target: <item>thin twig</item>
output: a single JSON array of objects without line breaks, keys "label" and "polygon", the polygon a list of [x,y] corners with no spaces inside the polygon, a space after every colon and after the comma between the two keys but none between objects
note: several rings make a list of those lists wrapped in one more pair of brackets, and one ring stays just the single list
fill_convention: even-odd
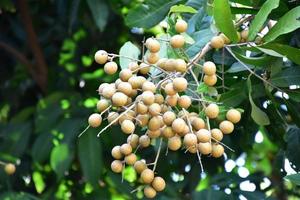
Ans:
[{"label": "thin twig", "polygon": [[163,138],[161,138],[160,141],[158,150],[154,163],[153,171],[155,171],[157,164],[161,149],[162,145],[162,142]]},{"label": "thin twig", "polygon": [[78,139],[80,137],[89,129],[90,125],[89,125],[78,135]]},{"label": "thin twig", "polygon": [[199,161],[201,172],[202,174],[204,171],[201,159],[201,153],[200,155],[198,148],[197,151],[197,156]]}]

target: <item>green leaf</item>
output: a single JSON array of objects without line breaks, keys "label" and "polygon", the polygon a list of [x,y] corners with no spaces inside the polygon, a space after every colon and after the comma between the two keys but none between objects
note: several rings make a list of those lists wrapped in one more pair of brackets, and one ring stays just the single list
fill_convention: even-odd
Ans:
[{"label": "green leaf", "polygon": [[300,144],[300,130],[299,128],[295,128],[293,127],[288,130],[286,134],[286,139],[285,137],[287,144],[285,154],[288,159],[292,164],[292,167],[294,164],[296,170],[299,171],[300,169],[300,156],[299,158],[300,150],[299,146]]},{"label": "green leaf", "polygon": [[[235,73],[243,71],[247,71],[247,70],[240,62],[236,62],[232,64],[231,67],[225,72],[231,73]],[[251,66],[247,66],[251,69],[255,68],[252,66]]]},{"label": "green leaf", "polygon": [[300,68],[296,67],[289,67],[276,74],[272,77],[271,77],[270,81],[275,85],[281,87],[288,87],[291,85],[300,85]]},{"label": "green leaf", "polygon": [[32,177],[36,190],[39,194],[43,192],[45,188],[45,185],[42,174],[40,172],[36,171],[35,171],[32,176]]},{"label": "green leaf", "polygon": [[77,140],[79,140],[78,147],[78,153],[79,159],[83,173],[84,176],[87,180],[88,181],[96,187],[101,176],[102,166],[102,149],[100,141],[96,136],[95,131],[91,131],[89,130],[83,135]]},{"label": "green leaf", "polygon": [[251,14],[255,15],[257,14],[259,10],[257,9],[242,7],[231,7],[231,13],[234,14]]},{"label": "green leaf", "polygon": [[300,26],[300,18],[299,20],[300,14],[300,6],[296,7],[291,10],[278,20],[278,21],[272,28],[263,38],[264,41],[269,42],[275,39],[279,36],[293,31],[299,28]]},{"label": "green leaf", "polygon": [[237,32],[235,29],[232,19],[232,13],[231,15],[230,5],[228,0],[215,0],[213,4],[213,16],[217,26],[221,32],[223,32],[231,41],[236,42],[238,41],[238,37]]},{"label": "green leaf", "polygon": [[235,107],[241,104],[246,98],[247,97],[245,92],[244,87],[241,86],[241,87],[234,89],[231,90],[222,94],[219,99],[219,102],[221,102],[225,105],[229,107]]},{"label": "green leaf", "polygon": [[197,10],[196,10],[192,7],[181,4],[179,5],[175,5],[170,8],[170,12],[168,13],[191,13],[193,14],[197,13]]},{"label": "green leaf", "polygon": [[120,48],[119,55],[121,56],[119,62],[120,60],[120,65],[122,69],[128,68],[128,64],[133,61],[131,59],[122,57],[123,56],[129,57],[134,59],[138,59],[138,58],[140,54],[140,49],[134,45],[134,44],[129,41],[128,41]]},{"label": "green leaf", "polygon": [[109,8],[107,4],[104,0],[87,0],[88,5],[90,10],[91,10],[93,18],[96,23],[97,26],[100,31],[102,31],[104,30],[108,20],[109,12]]},{"label": "green leaf", "polygon": [[298,174],[293,174],[285,176],[284,178],[292,182],[292,183],[300,186],[300,173],[296,173]]},{"label": "green leaf", "polygon": [[249,64],[255,66],[259,66],[266,67],[264,66],[271,64],[269,63],[273,61],[276,59],[270,56],[253,57],[248,57],[239,53],[235,51],[232,51],[238,59],[242,61],[244,63]]},{"label": "green leaf", "polygon": [[208,86],[203,82],[201,82],[199,86],[197,88],[197,92],[200,93],[204,93],[208,92]]},{"label": "green leaf", "polygon": [[248,37],[251,42],[256,36],[259,31],[265,22],[272,10],[278,7],[279,5],[279,0],[267,0],[262,6],[252,22],[249,28],[249,35]]},{"label": "green leaf", "polygon": [[125,19],[125,23],[130,27],[150,28],[157,24],[164,19],[168,12],[171,7],[172,6],[182,1],[180,0],[171,0],[173,1],[158,0],[152,1],[154,0],[147,0],[146,2],[137,6],[129,11],[128,14]]},{"label": "green leaf", "polygon": [[54,138],[52,134],[48,132],[45,132],[37,137],[37,138],[33,144],[31,152],[32,157],[34,160],[34,161],[42,163],[47,160],[50,154],[53,144],[52,139]]},{"label": "green leaf", "polygon": [[73,159],[73,154],[67,144],[61,144],[58,146],[54,147],[51,153],[50,159],[50,163],[51,167],[56,173],[58,177],[58,179],[62,178],[65,172],[66,171],[68,170]]},{"label": "green leaf", "polygon": [[251,116],[254,121],[259,125],[263,126],[271,124],[270,123],[270,121],[266,113],[262,111],[259,107],[256,106],[253,100],[251,95],[252,91],[252,88],[250,76],[247,81],[247,84],[249,92],[249,100],[252,108],[251,112]]}]

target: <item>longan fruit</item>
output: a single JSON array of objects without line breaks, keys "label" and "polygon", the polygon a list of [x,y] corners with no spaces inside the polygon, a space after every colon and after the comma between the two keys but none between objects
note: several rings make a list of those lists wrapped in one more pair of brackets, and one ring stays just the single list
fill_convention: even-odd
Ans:
[{"label": "longan fruit", "polygon": [[178,95],[177,94],[175,95],[170,95],[172,96],[168,95],[166,98],[166,101],[169,106],[173,107],[177,105],[178,99]]},{"label": "longan fruit", "polygon": [[134,117],[133,118],[130,114],[129,116],[129,112],[125,113],[127,114],[122,115],[119,119],[120,120],[118,120],[120,125],[126,120],[132,121]]},{"label": "longan fruit", "polygon": [[215,128],[211,130],[211,134],[212,138],[213,138],[218,141],[221,141],[223,138],[223,134],[221,130],[216,128]]},{"label": "longan fruit", "polygon": [[131,94],[130,92],[129,97],[133,97],[132,98],[136,97],[138,92],[137,89],[132,89]]},{"label": "longan fruit", "polygon": [[100,113],[101,112],[108,108],[110,104],[109,100],[105,99],[100,99],[97,103],[97,109]]},{"label": "longan fruit", "polygon": [[234,126],[232,122],[225,120],[223,121],[219,124],[219,129],[225,134],[229,134],[233,132],[234,128]]},{"label": "longan fruit", "polygon": [[157,192],[162,191],[165,189],[166,184],[163,178],[158,176],[156,177],[155,177],[151,184],[152,184],[152,186]]},{"label": "longan fruit", "polygon": [[185,108],[185,109],[189,108],[192,102],[190,97],[186,95],[182,95],[184,96],[180,96],[178,100],[178,104],[181,108]]},{"label": "longan fruit", "polygon": [[211,153],[212,151],[212,146],[210,142],[204,142],[206,143],[199,142],[201,143],[198,143],[197,147],[200,153],[204,155],[207,155]]},{"label": "longan fruit", "polygon": [[196,152],[197,154],[197,145],[192,145],[194,146],[190,146],[188,149],[189,153],[195,154]]},{"label": "longan fruit", "polygon": [[138,146],[139,142],[139,136],[136,134],[130,134],[127,138],[127,143],[131,145],[130,146],[133,148],[136,148]]},{"label": "longan fruit", "polygon": [[200,129],[200,130],[196,132],[196,134],[198,141],[203,143],[208,142],[211,140],[211,133],[206,129]]},{"label": "longan fruit", "polygon": [[242,30],[240,33],[241,39],[244,43],[245,42],[248,40],[248,32],[249,34],[248,28],[247,30]]},{"label": "longan fruit", "polygon": [[133,88],[132,90],[132,85],[130,83],[126,82],[121,82],[116,86],[117,88],[117,90],[123,93],[128,96],[130,96],[132,92]]},{"label": "longan fruit", "polygon": [[136,120],[138,123],[140,127],[144,127],[148,125],[149,120],[150,116],[147,114],[139,114],[138,116],[137,114]]},{"label": "longan fruit", "polygon": [[99,64],[103,64],[107,62],[108,58],[108,53],[106,51],[102,50],[98,50],[95,54],[94,58],[97,63]]},{"label": "longan fruit", "polygon": [[175,119],[172,123],[172,128],[174,132],[178,133],[182,133],[184,131],[186,123],[183,119],[179,118]]},{"label": "longan fruit", "polygon": [[145,197],[146,197],[150,199],[154,198],[155,197],[157,192],[156,193],[155,188],[154,190],[151,186],[147,185],[144,189],[144,193]]},{"label": "longan fruit", "polygon": [[170,72],[175,70],[177,64],[176,60],[171,58],[172,59],[168,59],[166,60],[164,68],[165,70]]},{"label": "longan fruit", "polygon": [[155,99],[155,97],[153,93],[154,92],[148,91],[144,91],[142,94],[142,101],[143,101],[145,105],[149,105],[154,103]]},{"label": "longan fruit", "polygon": [[223,40],[225,44],[229,44],[231,42],[229,38],[223,33],[222,33],[218,36],[222,37]]},{"label": "longan fruit", "polygon": [[145,63],[141,63],[139,67],[139,72],[144,75],[148,74],[150,71],[150,65],[149,65]]},{"label": "longan fruit", "polygon": [[118,106],[125,106],[128,100],[128,96],[121,92],[116,92],[112,97],[112,101],[113,105]]},{"label": "longan fruit", "polygon": [[[174,79],[173,80],[173,88],[178,92],[182,92],[186,90],[187,88],[187,84],[188,84],[186,79],[182,77],[178,77]],[[168,95],[170,95],[169,93]]]},{"label": "longan fruit", "polygon": [[156,88],[155,84],[149,81],[147,81],[143,83],[142,88],[143,91],[152,91],[150,92],[155,93],[156,89]]},{"label": "longan fruit", "polygon": [[152,38],[148,38],[145,43],[148,50],[152,53],[157,53],[160,49],[160,44],[157,40]]},{"label": "longan fruit", "polygon": [[159,94],[155,94],[155,103],[162,104],[164,103],[164,99],[163,95]]},{"label": "longan fruit", "polygon": [[116,62],[112,61],[109,61],[111,62],[107,62],[104,66],[104,69],[105,73],[111,75],[116,73],[118,69],[118,66]]},{"label": "longan fruit", "polygon": [[203,71],[206,75],[210,76],[215,74],[216,72],[216,66],[213,62],[209,61],[208,61],[204,63],[203,66]]},{"label": "longan fruit", "polygon": [[104,88],[110,85],[107,83],[103,83],[99,85],[98,89],[98,93],[101,94],[102,94]]},{"label": "longan fruit", "polygon": [[211,153],[212,157],[218,158],[221,157],[224,153],[224,147],[222,145],[215,143],[216,144],[212,144],[212,151]]},{"label": "longan fruit", "polygon": [[[107,121],[108,119],[108,123],[110,123],[115,120],[115,119],[119,117],[119,113],[115,112],[111,112],[108,114]],[[114,125],[118,124],[118,119],[117,121],[113,123]]]},{"label": "longan fruit", "polygon": [[139,142],[140,146],[144,148],[149,146],[151,142],[150,138],[146,135],[142,135],[139,139]]},{"label": "longan fruit", "polygon": [[160,58],[156,64],[159,68],[164,69],[165,69],[165,65],[167,60],[169,59],[166,58]]},{"label": "longan fruit", "polygon": [[133,122],[129,120],[125,119],[127,120],[124,120],[121,124],[121,129],[124,133],[129,134],[133,133],[135,129],[135,126]]},{"label": "longan fruit", "polygon": [[173,83],[167,83],[164,89],[164,90],[166,94],[171,96],[176,94],[177,92],[174,87]]},{"label": "longan fruit", "polygon": [[186,31],[188,26],[187,22],[181,19],[178,19],[175,25],[175,29],[177,33],[182,33]]},{"label": "longan fruit", "polygon": [[182,59],[176,59],[176,62],[175,69],[178,73],[179,72],[183,73],[186,72],[187,68],[187,66],[186,62]]},{"label": "longan fruit", "polygon": [[215,75],[207,76],[209,75],[204,75],[203,80],[206,85],[210,86],[214,86],[217,82],[217,76]]},{"label": "longan fruit", "polygon": [[144,160],[138,160],[140,161],[136,161],[134,164],[134,168],[135,170],[138,174],[142,173],[146,168],[147,170],[147,166]]},{"label": "longan fruit", "polygon": [[205,128],[205,123],[203,119],[198,117],[194,117],[191,122],[192,125],[195,130],[197,131],[201,129]]},{"label": "longan fruit", "polygon": [[170,41],[170,45],[174,48],[182,48],[184,46],[185,42],[185,40],[183,36],[178,34],[179,35],[175,35],[171,37]]},{"label": "longan fruit", "polygon": [[163,114],[168,111],[169,111],[169,109],[168,105],[164,104],[161,104],[161,109],[162,109],[161,113]]},{"label": "longan fruit", "polygon": [[128,79],[128,83],[130,83],[132,87],[132,89],[138,89],[141,85],[140,78],[137,77],[137,76],[133,76]]},{"label": "longan fruit", "polygon": [[161,131],[159,128],[158,130],[152,131],[148,130],[147,133],[147,135],[151,138],[157,138],[161,135]]},{"label": "longan fruit", "polygon": [[234,109],[231,109],[227,111],[226,116],[227,120],[231,121],[233,123],[237,123],[239,122],[241,118],[241,114],[238,110]]},{"label": "longan fruit", "polygon": [[209,104],[205,109],[205,115],[211,119],[213,119],[217,118],[217,117],[219,114],[219,108],[217,104],[213,103]]},{"label": "longan fruit", "polygon": [[137,62],[133,61],[131,62],[129,62],[128,67],[132,72],[137,73],[139,68],[139,66]]},{"label": "longan fruit", "polygon": [[224,41],[222,37],[220,36],[214,36],[211,40],[211,44],[210,42],[211,47],[216,49],[223,48],[224,46]]},{"label": "longan fruit", "polygon": [[115,87],[111,86],[113,85],[109,85],[105,87],[104,87],[102,91],[102,96],[108,99],[109,99],[114,95],[116,91]]},{"label": "longan fruit", "polygon": [[150,64],[155,64],[159,59],[159,54],[157,53],[149,53],[147,56],[147,62]]},{"label": "longan fruit", "polygon": [[149,108],[149,114],[153,116],[156,116],[160,114],[161,112],[161,107],[158,103],[154,103],[150,105]]},{"label": "longan fruit", "polygon": [[175,113],[171,111],[168,111],[163,114],[163,119],[164,123],[168,126],[170,126],[172,123],[176,118],[176,114]]},{"label": "longan fruit", "polygon": [[180,149],[181,145],[182,145],[181,138],[178,136],[176,135],[168,139],[168,148],[171,150],[175,151],[179,149]]},{"label": "longan fruit", "polygon": [[196,135],[192,133],[189,133],[185,135],[183,141],[184,145],[187,147],[193,146],[197,144],[197,137]]},{"label": "longan fruit", "polygon": [[184,128],[183,132],[177,134],[181,135],[179,136],[184,136],[191,131],[190,130],[190,129],[188,125],[187,124]]},{"label": "longan fruit", "polygon": [[144,182],[142,183],[149,184],[153,181],[154,177],[154,173],[153,171],[149,169],[144,169],[146,170],[142,171],[141,176],[141,180]]},{"label": "longan fruit", "polygon": [[102,122],[102,118],[100,114],[96,113],[94,113],[90,115],[88,119],[88,122],[89,126],[93,127],[94,128],[98,127],[100,126]]},{"label": "longan fruit", "polygon": [[122,69],[119,74],[120,79],[125,82],[127,82],[129,79],[130,78],[132,77],[132,71],[129,69]]},{"label": "longan fruit", "polygon": [[151,118],[148,123],[148,128],[150,131],[154,131],[159,129],[161,125],[161,122],[158,116],[155,116]]},{"label": "longan fruit", "polygon": [[121,161],[119,160],[114,160],[111,164],[111,168],[113,172],[117,173],[121,173],[123,169],[123,165]]},{"label": "longan fruit", "polygon": [[157,115],[159,116],[155,116],[159,119],[160,124],[160,128],[161,127],[165,126],[165,124],[163,120],[163,117],[161,115]]},{"label": "longan fruit", "polygon": [[123,156],[121,152],[120,146],[118,145],[114,147],[113,147],[111,151],[111,154],[113,158],[117,159],[121,159]]},{"label": "longan fruit", "polygon": [[144,104],[140,102],[139,102],[136,107],[136,112],[140,114],[146,114],[148,111],[148,106],[147,106]]},{"label": "longan fruit", "polygon": [[124,143],[126,144],[122,144],[120,148],[121,153],[126,156],[132,153],[132,148],[130,144]]},{"label": "longan fruit", "polygon": [[162,135],[166,138],[170,138],[174,136],[175,134],[170,126],[167,126],[163,128],[162,131]]},{"label": "longan fruit", "polygon": [[126,164],[131,165],[132,165],[136,162],[137,158],[136,154],[132,153],[130,154],[126,156],[125,155],[125,160]]},{"label": "longan fruit", "polygon": [[16,169],[15,165],[11,163],[7,163],[6,165],[5,163],[4,170],[7,175],[11,175],[15,173]]}]

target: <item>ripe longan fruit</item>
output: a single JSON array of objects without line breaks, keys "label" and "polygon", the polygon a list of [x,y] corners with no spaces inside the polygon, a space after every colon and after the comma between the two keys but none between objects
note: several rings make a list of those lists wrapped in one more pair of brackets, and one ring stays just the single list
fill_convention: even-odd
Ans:
[{"label": "ripe longan fruit", "polygon": [[207,76],[209,75],[204,75],[203,80],[206,85],[210,86],[214,86],[217,82],[217,76],[215,75]]},{"label": "ripe longan fruit", "polygon": [[111,154],[113,158],[117,159],[121,159],[123,156],[121,152],[120,146],[118,145],[112,148],[114,149],[111,150]]},{"label": "ripe longan fruit", "polygon": [[185,129],[186,124],[184,120],[180,118],[175,119],[172,123],[172,128],[174,132],[178,133],[182,133]]},{"label": "ripe longan fruit", "polygon": [[219,108],[217,104],[213,103],[209,104],[205,109],[205,115],[211,119],[217,118],[217,117],[219,114]]},{"label": "ripe longan fruit", "polygon": [[195,154],[196,152],[197,154],[197,146],[195,145],[191,146],[188,148],[189,153]]},{"label": "ripe longan fruit", "polygon": [[200,153],[204,155],[207,155],[211,153],[212,151],[212,146],[210,142],[204,142],[206,143],[199,142],[201,143],[198,143],[197,147]]},{"label": "ripe longan fruit", "polygon": [[108,53],[106,51],[102,50],[98,50],[95,54],[94,58],[97,63],[99,64],[103,64],[107,62],[108,58]]},{"label": "ripe longan fruit", "polygon": [[157,177],[156,176],[152,182],[152,186],[157,192],[162,191],[165,189],[166,184],[163,178],[158,176]]},{"label": "ripe longan fruit", "polygon": [[140,161],[136,161],[134,164],[134,168],[135,170],[138,174],[142,173],[146,168],[147,170],[147,166],[144,160],[138,160]]},{"label": "ripe longan fruit", "polygon": [[215,128],[211,130],[211,135],[215,140],[220,141],[223,139],[223,134],[221,130],[216,128]]},{"label": "ripe longan fruit", "polygon": [[229,44],[231,42],[229,38],[223,33],[222,33],[218,36],[222,37],[223,40],[225,44]]},{"label": "ripe longan fruit", "polygon": [[234,128],[234,126],[232,122],[225,120],[223,121],[219,124],[219,129],[225,134],[229,134],[233,132]]},{"label": "ripe longan fruit", "polygon": [[154,198],[155,197],[157,192],[156,193],[155,188],[154,190],[151,186],[147,185],[144,189],[144,193],[145,197],[146,197],[150,199]]},{"label": "ripe longan fruit", "polygon": [[136,162],[137,158],[136,154],[132,153],[130,154],[126,156],[125,155],[125,160],[126,164],[131,165],[132,165]]},{"label": "ripe longan fruit", "polygon": [[224,147],[222,145],[215,143],[216,144],[212,144],[212,151],[211,153],[212,157],[218,158],[221,157],[224,153]]},{"label": "ripe longan fruit", "polygon": [[172,123],[176,118],[176,114],[175,113],[171,111],[168,111],[163,114],[163,119],[164,123],[168,126],[170,126]]},{"label": "ripe longan fruit", "polygon": [[161,113],[163,114],[168,111],[169,111],[169,106],[166,104],[161,104],[162,112]]},{"label": "ripe longan fruit", "polygon": [[132,87],[132,89],[138,89],[140,87],[141,83],[140,77],[139,79],[138,76],[133,76],[128,79],[128,83],[130,83]]},{"label": "ripe longan fruit", "polygon": [[132,153],[132,148],[130,144],[124,143],[126,144],[122,144],[120,148],[121,153],[126,156]]},{"label": "ripe longan fruit", "polygon": [[181,33],[185,32],[186,31],[188,26],[187,22],[181,19],[178,19],[175,25],[175,28],[176,32]]},{"label": "ripe longan fruit", "polygon": [[171,37],[170,41],[170,45],[174,48],[182,48],[184,46],[185,42],[185,40],[183,36],[178,34],[179,35],[175,35]]},{"label": "ripe longan fruit", "polygon": [[113,105],[121,107],[119,106],[122,106],[126,105],[126,104],[128,100],[128,96],[121,92],[116,92],[112,97],[112,101]]},{"label": "ripe longan fruit", "polygon": [[16,169],[15,165],[11,163],[7,163],[6,165],[5,163],[4,170],[7,175],[11,175],[15,173]]},{"label": "ripe longan fruit", "polygon": [[216,72],[216,66],[213,62],[209,61],[208,61],[204,63],[203,66],[203,71],[206,75],[210,76],[215,74]]},{"label": "ripe longan fruit", "polygon": [[151,142],[150,138],[146,135],[142,135],[139,139],[139,143],[141,147],[145,148],[149,146]]},{"label": "ripe longan fruit", "polygon": [[140,102],[140,103],[137,104],[136,108],[136,112],[140,114],[146,114],[148,111],[148,106],[147,106],[144,104]]},{"label": "ripe longan fruit", "polygon": [[211,44],[210,42],[211,47],[216,49],[223,48],[224,46],[224,41],[222,37],[220,36],[214,36],[211,40]]},{"label": "ripe longan fruit", "polygon": [[98,93],[101,94],[102,94],[104,88],[110,85],[107,83],[103,83],[99,85],[98,89]]},{"label": "ripe longan fruit", "polygon": [[138,71],[139,66],[137,62],[129,62],[128,67],[132,72],[137,73]]},{"label": "ripe longan fruit", "polygon": [[105,99],[100,99],[97,103],[97,109],[100,113],[101,112],[108,108],[110,104],[109,100]]},{"label": "ripe longan fruit", "polygon": [[[119,114],[116,112],[111,112],[108,114],[107,121],[108,119],[108,123],[110,123],[115,120],[115,119],[119,117]],[[117,121],[112,124],[114,125],[118,124],[118,119]]]},{"label": "ripe longan fruit", "polygon": [[145,43],[148,50],[152,53],[157,53],[160,49],[160,44],[157,40],[152,38],[148,38]]},{"label": "ripe longan fruit", "polygon": [[249,33],[248,29],[246,30],[242,30],[240,33],[241,38],[242,42],[246,42],[248,39],[248,33]]},{"label": "ripe longan fruit", "polygon": [[186,90],[187,88],[187,84],[188,84],[186,79],[182,77],[178,77],[174,79],[173,80],[173,88],[178,92],[182,92]]},{"label": "ripe longan fruit", "polygon": [[133,122],[129,120],[124,120],[121,124],[121,129],[124,133],[129,134],[133,133],[135,129],[135,126]]},{"label": "ripe longan fruit", "polygon": [[155,94],[155,103],[162,104],[164,103],[164,99],[163,95],[159,94]]},{"label": "ripe longan fruit", "polygon": [[172,96],[168,95],[166,98],[166,101],[169,106],[173,107],[177,105],[178,99],[178,95],[177,94],[175,95],[170,95]]},{"label": "ripe longan fruit", "polygon": [[182,59],[176,59],[176,62],[175,69],[178,73],[179,72],[183,73],[186,72],[187,68],[187,66],[186,62]]},{"label": "ripe longan fruit", "polygon": [[159,129],[161,125],[161,122],[158,116],[155,116],[151,118],[148,123],[148,128],[150,131],[154,131]]},{"label": "ripe longan fruit", "polygon": [[94,128],[98,127],[100,126],[102,122],[102,118],[100,114],[96,113],[94,113],[90,115],[88,119],[88,122],[89,126],[93,127]]},{"label": "ripe longan fruit", "polygon": [[147,56],[147,62],[150,64],[155,64],[159,59],[159,54],[157,53],[149,53]]},{"label": "ripe longan fruit", "polygon": [[109,61],[111,62],[107,62],[104,66],[104,69],[105,73],[111,75],[116,73],[118,69],[118,66],[116,62],[112,61]]},{"label": "ripe longan fruit", "polygon": [[184,96],[179,97],[178,101],[178,105],[182,108],[186,108],[185,109],[189,108],[192,102],[190,97],[186,95],[182,95]]},{"label": "ripe longan fruit", "polygon": [[155,116],[159,119],[160,124],[160,128],[161,127],[165,126],[165,124],[163,120],[163,117],[161,115],[157,115],[159,116]]},{"label": "ripe longan fruit", "polygon": [[211,140],[211,133],[206,129],[200,129],[200,130],[196,132],[196,134],[198,141],[203,143],[208,142]]},{"label": "ripe longan fruit", "polygon": [[139,72],[144,75],[145,75],[150,72],[150,65],[149,65],[145,63],[141,63],[139,67]]},{"label": "ripe longan fruit", "polygon": [[111,168],[113,172],[117,173],[121,173],[123,169],[123,165],[121,161],[119,160],[114,160],[111,164]]},{"label": "ripe longan fruit", "polygon": [[109,85],[105,87],[104,87],[102,91],[102,96],[108,99],[109,99],[114,95],[116,91],[115,87],[111,86],[113,85]]},{"label": "ripe longan fruit", "polygon": [[154,173],[153,171],[149,169],[144,169],[146,170],[142,171],[141,176],[141,180],[144,182],[142,183],[149,184],[153,181],[154,177]]},{"label": "ripe longan fruit", "polygon": [[190,132],[189,126],[187,124],[184,128],[183,132],[177,134],[181,135],[179,136],[184,136]]},{"label": "ripe longan fruit", "polygon": [[125,82],[127,82],[129,79],[130,78],[132,77],[132,71],[129,69],[122,69],[119,74],[120,79]]},{"label": "ripe longan fruit", "polygon": [[231,109],[227,111],[226,116],[227,120],[231,121],[233,123],[237,123],[239,122],[241,118],[241,114],[238,110],[234,109]]},{"label": "ripe longan fruit", "polygon": [[150,116],[147,114],[142,114],[144,115],[140,114],[138,116],[137,114],[136,120],[138,123],[140,127],[144,127],[148,125],[149,120]]},{"label": "ripe longan fruit", "polygon": [[170,138],[174,136],[175,134],[170,126],[167,126],[163,128],[162,131],[162,135],[166,138]]},{"label": "ripe longan fruit", "polygon": [[143,101],[145,105],[149,105],[154,103],[155,99],[155,97],[153,93],[154,92],[148,91],[144,91],[142,94],[142,101]]},{"label": "ripe longan fruit", "polygon": [[175,151],[179,149],[180,149],[181,145],[182,145],[181,138],[178,136],[176,135],[168,139],[168,148],[171,150]]},{"label": "ripe longan fruit", "polygon": [[165,86],[164,90],[166,94],[171,96],[177,94],[177,92],[174,87],[173,83],[167,83]]},{"label": "ripe longan fruit", "polygon": [[156,64],[159,68],[164,69],[165,69],[165,65],[167,60],[169,59],[166,58],[160,58]]},{"label": "ripe longan fruit", "polygon": [[164,68],[165,70],[170,72],[175,70],[176,68],[177,63],[176,60],[171,58],[172,59],[168,59],[166,60]]},{"label": "ripe longan fruit", "polygon": [[131,94],[133,89],[132,90],[132,85],[128,82],[121,82],[116,86],[117,88],[117,90],[123,93],[128,96],[132,95]]},{"label": "ripe longan fruit", "polygon": [[194,117],[191,122],[192,125],[195,130],[197,131],[201,129],[205,128],[205,124],[204,120],[198,117]]},{"label": "ripe longan fruit", "polygon": [[139,142],[139,136],[136,134],[130,134],[127,138],[127,143],[131,145],[130,146],[133,148],[136,148],[138,146]]},{"label": "ripe longan fruit", "polygon": [[149,114],[153,116],[156,116],[160,114],[161,112],[161,107],[158,103],[154,103],[150,105],[149,108]]},{"label": "ripe longan fruit", "polygon": [[147,81],[143,83],[142,88],[143,91],[152,91],[150,92],[155,93],[156,89],[156,88],[155,84],[149,81]]},{"label": "ripe longan fruit", "polygon": [[148,130],[147,133],[147,135],[151,138],[157,138],[161,135],[161,131],[159,128],[158,130],[152,131]]},{"label": "ripe longan fruit", "polygon": [[186,147],[188,147],[193,146],[197,144],[197,137],[196,135],[192,133],[189,133],[185,135],[184,138],[183,142]]},{"label": "ripe longan fruit", "polygon": [[118,119],[120,125],[126,120],[132,121],[134,117],[132,117],[129,113],[129,112],[125,114],[120,117],[119,120]]}]

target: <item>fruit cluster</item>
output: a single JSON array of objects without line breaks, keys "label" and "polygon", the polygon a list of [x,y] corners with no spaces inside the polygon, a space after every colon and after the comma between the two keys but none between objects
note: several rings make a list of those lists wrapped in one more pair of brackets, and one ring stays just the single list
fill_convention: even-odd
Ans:
[{"label": "fruit cluster", "polygon": [[[240,121],[241,115],[239,111],[235,109],[229,109],[226,114],[226,120],[221,121],[216,127],[211,127],[210,120],[214,120],[218,117],[220,112],[218,103],[206,100],[203,94],[199,94],[197,99],[188,95],[187,91],[191,90],[186,77],[192,74],[193,63],[181,58],[159,58],[160,44],[159,40],[154,38],[148,38],[144,44],[148,50],[145,61],[132,59],[127,68],[120,70],[119,77],[114,83],[102,83],[98,89],[100,99],[97,104],[98,113],[91,114],[88,121],[90,127],[99,127],[102,122],[102,116],[105,115],[108,122],[108,125],[100,131],[98,135],[103,132],[112,125],[120,125],[122,132],[128,135],[127,142],[119,146],[115,146],[111,152],[112,156],[115,160],[111,164],[112,171],[116,173],[121,173],[126,165],[132,165],[136,171],[140,175],[140,179],[144,186],[144,195],[148,198],[154,198],[157,192],[164,190],[166,184],[164,179],[156,175],[155,169],[163,141],[167,143],[167,148],[174,151],[184,148],[190,153],[197,154],[200,162],[200,155],[207,155],[217,158],[222,156],[224,152],[224,145],[221,141],[224,134],[229,134],[233,132],[234,128],[234,124]],[[104,70],[108,75],[115,74],[118,70],[118,66],[114,59],[116,54],[110,54],[103,50],[98,50],[95,55],[95,61],[100,64],[104,64]],[[158,152],[154,163],[146,163],[144,159],[139,159],[136,153],[138,149],[146,148],[151,145],[151,140],[160,139]],[[187,23],[181,19],[176,22],[175,29],[178,34],[172,36],[168,42],[172,48],[182,48],[185,43],[185,39],[181,33],[185,32],[187,28]],[[217,69],[215,63],[208,61],[202,65],[203,81],[207,86],[214,86],[217,81]],[[225,43],[229,43],[228,38],[223,34],[213,38],[209,44],[211,48],[222,48]],[[149,72],[152,67],[160,71],[159,78],[154,79]],[[139,135],[135,133],[136,126],[147,128],[143,135]],[[193,104],[198,110],[203,111],[204,116],[200,117],[199,113],[190,111]],[[197,85],[200,82],[196,79]],[[198,93],[195,90],[190,92]],[[148,168],[153,165],[152,169]]]}]

